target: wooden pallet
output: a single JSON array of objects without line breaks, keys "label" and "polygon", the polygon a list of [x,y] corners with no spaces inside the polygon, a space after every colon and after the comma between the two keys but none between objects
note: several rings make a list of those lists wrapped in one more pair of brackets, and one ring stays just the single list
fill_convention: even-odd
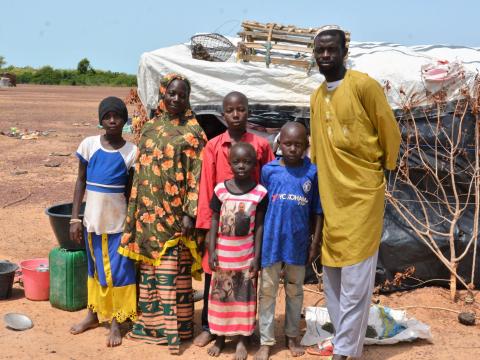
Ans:
[{"label": "wooden pallet", "polygon": [[[264,62],[268,68],[270,64],[276,64],[289,65],[303,68],[309,71],[316,65],[312,54],[313,50],[313,40],[319,28],[299,28],[292,25],[286,26],[274,23],[263,24],[252,21],[245,21],[242,23],[243,31],[238,33],[243,40],[238,43],[237,54],[237,60],[245,61]],[[346,32],[348,44],[350,34]]]}]

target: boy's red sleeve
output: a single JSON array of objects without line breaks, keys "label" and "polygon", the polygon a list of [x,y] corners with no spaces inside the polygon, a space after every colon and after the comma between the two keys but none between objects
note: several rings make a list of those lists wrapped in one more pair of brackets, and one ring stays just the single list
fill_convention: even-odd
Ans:
[{"label": "boy's red sleeve", "polygon": [[262,164],[260,164],[262,168],[265,164],[266,164],[275,159],[275,157],[271,148],[267,140],[264,144]]},{"label": "boy's red sleeve", "polygon": [[212,210],[210,208],[210,203],[215,185],[214,180],[216,177],[215,161],[212,146],[208,143],[204,150],[202,167],[200,180],[196,224],[196,228],[205,229],[210,229],[211,223]]}]

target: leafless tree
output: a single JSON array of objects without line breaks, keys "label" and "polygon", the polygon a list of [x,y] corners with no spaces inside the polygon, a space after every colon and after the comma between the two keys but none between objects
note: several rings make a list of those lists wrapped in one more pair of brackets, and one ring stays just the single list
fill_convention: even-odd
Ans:
[{"label": "leafless tree", "polygon": [[[445,93],[426,94],[432,107],[417,107],[414,96],[409,98],[403,93],[402,115],[399,119],[402,137],[399,165],[391,177],[386,193],[387,200],[399,216],[416,235],[450,271],[450,290],[452,302],[456,297],[457,282],[470,291],[474,289],[475,261],[477,253],[479,210],[480,199],[479,138],[480,81],[477,76],[473,93],[466,87],[462,89],[460,99],[449,103],[445,101]],[[459,277],[457,270],[460,262],[473,255],[471,275],[469,280]],[[459,222],[472,215],[472,232],[468,234],[460,230]],[[443,241],[449,244],[448,248],[441,248],[438,244]],[[461,236],[465,246],[459,247],[458,241]],[[450,111],[449,116],[444,116],[447,107]]]}]

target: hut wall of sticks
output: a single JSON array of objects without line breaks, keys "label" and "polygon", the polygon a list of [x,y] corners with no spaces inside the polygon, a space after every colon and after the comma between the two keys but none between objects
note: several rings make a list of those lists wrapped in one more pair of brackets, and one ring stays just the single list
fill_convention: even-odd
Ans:
[{"label": "hut wall of sticks", "polygon": [[[264,24],[253,21],[243,21],[242,26],[243,30],[238,33],[241,38],[237,48],[237,60],[259,62],[264,62],[267,68],[272,64],[288,65],[303,68],[308,72],[316,65],[313,56],[313,40],[319,28],[301,28],[291,25],[284,25],[273,23]],[[350,33],[346,32],[347,47],[350,41]]]}]

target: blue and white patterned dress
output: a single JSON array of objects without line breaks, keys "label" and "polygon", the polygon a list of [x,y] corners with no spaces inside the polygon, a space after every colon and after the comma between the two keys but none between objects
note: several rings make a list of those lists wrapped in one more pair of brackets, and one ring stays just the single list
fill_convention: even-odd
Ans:
[{"label": "blue and white patterned dress", "polygon": [[102,147],[99,135],[84,138],[77,151],[77,158],[87,166],[86,177],[86,204],[83,223],[85,227],[85,235],[88,265],[88,308],[97,313],[100,320],[110,321],[114,318],[119,322],[124,322],[127,318],[136,319],[136,286],[135,265],[133,261],[120,255],[118,252],[126,215],[127,201],[125,194],[128,182],[130,169],[134,166],[136,154],[136,146],[128,142],[118,150],[109,150]]}]

